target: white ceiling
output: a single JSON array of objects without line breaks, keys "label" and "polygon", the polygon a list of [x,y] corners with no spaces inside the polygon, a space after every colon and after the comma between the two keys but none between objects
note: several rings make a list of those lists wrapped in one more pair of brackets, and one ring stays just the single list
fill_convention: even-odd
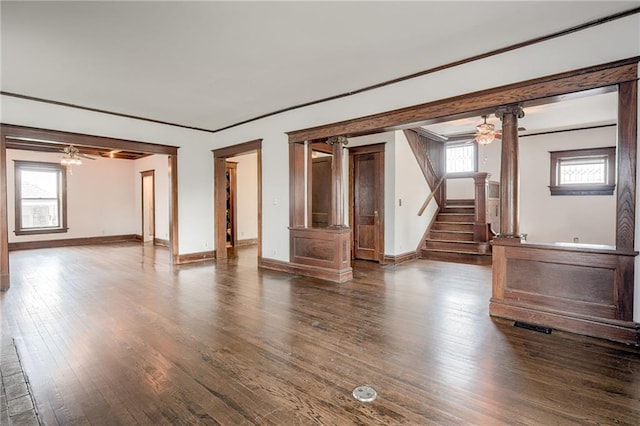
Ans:
[{"label": "white ceiling", "polygon": [[[569,99],[558,102],[524,107],[525,116],[518,121],[519,126],[527,129],[518,133],[522,135],[543,132],[613,124],[617,123],[618,93],[614,91],[608,93]],[[476,126],[482,123],[482,117],[474,117],[449,121],[422,127],[432,132],[445,136],[454,136],[458,133],[466,133],[475,131]],[[487,117],[487,123],[493,124],[497,130],[501,128],[500,120],[493,113]]]},{"label": "white ceiling", "polygon": [[347,92],[561,30],[637,6],[638,1],[530,2],[254,2],[15,2],[1,1],[1,91],[207,129],[217,129],[281,109]]}]

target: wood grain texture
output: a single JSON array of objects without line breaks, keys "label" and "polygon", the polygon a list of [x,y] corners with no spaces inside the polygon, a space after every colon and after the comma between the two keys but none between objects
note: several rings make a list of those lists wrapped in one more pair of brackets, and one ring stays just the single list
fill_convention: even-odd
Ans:
[{"label": "wood grain texture", "polygon": [[311,190],[308,195],[311,199],[311,227],[325,227],[329,225],[329,218],[331,207],[331,192],[326,190],[331,186],[332,157],[327,157],[311,158]]},{"label": "wood grain texture", "polygon": [[152,186],[151,192],[152,204],[152,210],[153,214],[151,219],[152,223],[152,231],[151,233],[154,237],[154,242],[155,244],[156,226],[155,213],[156,209],[155,170],[148,170],[146,171],[141,171],[140,174],[141,178],[140,181],[140,192],[141,196],[140,200],[141,212],[141,226],[142,224],[141,235],[142,239],[144,239],[145,231],[145,217],[144,210],[145,200],[145,196],[144,177],[151,178]]},{"label": "wood grain texture", "polygon": [[520,185],[519,162],[518,117],[522,110],[517,104],[499,109],[502,123],[501,161],[500,174],[500,238],[519,238],[519,202],[520,196],[519,191]]},{"label": "wood grain texture", "polygon": [[[520,244],[501,238],[493,240],[493,295],[490,311],[492,315],[528,322],[534,318],[545,321],[541,325],[613,340],[620,339],[620,330],[625,329],[623,343],[640,344],[640,333],[635,333],[640,325],[633,322],[634,257],[638,254],[608,249],[581,249],[580,245],[542,245],[526,243]],[[587,324],[596,324],[591,330]]]},{"label": "wood grain texture", "polygon": [[169,248],[170,246],[170,241],[165,239],[158,238],[154,238],[153,243],[155,245],[161,246]]},{"label": "wood grain texture", "polygon": [[7,189],[7,175],[6,152],[6,143],[4,127],[0,126],[0,236],[0,291],[4,291],[8,290],[10,286],[9,263],[8,232]]},{"label": "wood grain texture", "polygon": [[259,138],[261,139],[256,139],[226,147],[214,150],[213,151],[215,157],[230,157],[235,156],[239,154],[252,152],[256,151],[261,150],[262,144],[263,139]]},{"label": "wood grain texture", "polygon": [[177,155],[178,147],[151,143],[120,139],[76,133],[14,125],[6,124],[1,124],[5,136],[12,139],[17,138],[48,141],[53,141],[65,145],[76,145],[97,146],[103,148],[117,149],[152,154]]},{"label": "wood grain texture", "polygon": [[[336,281],[338,277],[351,276],[351,246],[352,234],[350,228],[342,227],[328,227],[326,228],[290,228],[290,264],[310,266],[309,271],[313,271],[317,268],[322,268],[322,275],[315,275],[311,272],[305,275]],[[329,279],[327,273],[331,274]]]},{"label": "wood grain texture", "polygon": [[170,243],[170,254],[174,264],[178,264],[179,244],[179,233],[178,210],[178,160],[177,155],[168,155],[168,167],[170,187],[169,204],[170,213],[169,220],[170,233],[169,237]]},{"label": "wood grain texture", "polygon": [[385,265],[398,265],[402,263],[417,259],[417,254],[414,250],[410,252],[404,253],[396,255],[391,255],[385,254],[381,263]]},{"label": "wood grain texture", "polygon": [[462,118],[493,112],[495,107],[596,88],[637,80],[637,66],[638,58],[631,58],[626,60],[614,62],[557,74],[435,101],[427,103],[316,127],[288,132],[290,143],[323,138],[335,135],[346,135],[353,136],[400,129],[435,123],[445,119]]},{"label": "wood grain texture", "polygon": [[350,218],[353,231],[353,258],[371,260],[381,262],[384,254],[384,151],[371,152],[371,148],[362,153],[357,148],[350,151],[350,171],[351,181],[350,202],[352,206]]},{"label": "wood grain texture", "polygon": [[227,258],[227,234],[226,211],[226,199],[227,195],[226,188],[226,157],[216,157],[214,152],[214,210],[215,232],[215,246],[218,258],[223,259]]},{"label": "wood grain texture", "polygon": [[124,234],[122,235],[100,236],[93,237],[71,238],[48,240],[31,241],[13,242],[8,244],[9,251],[62,247],[70,246],[89,245],[104,244],[120,242],[142,242],[142,236],[135,234]]},{"label": "wood grain texture", "polygon": [[418,217],[423,214],[431,200],[435,199],[439,208],[444,206],[444,202],[446,197],[446,151],[445,146],[442,141],[436,140],[431,136],[418,129],[405,129],[403,132],[426,180],[431,191],[423,203],[418,212]]},{"label": "wood grain texture", "polygon": [[[178,257],[178,264],[182,264],[207,261],[217,259],[217,253],[216,249],[211,251],[195,252],[191,253],[181,254]],[[225,259],[224,257],[220,259]]]},{"label": "wood grain texture", "polygon": [[212,151],[214,159],[214,205],[215,235],[214,237],[216,248],[225,247],[225,250],[219,250],[217,254],[218,258],[222,259],[226,258],[230,254],[234,254],[233,250],[227,252],[226,247],[226,177],[227,159],[239,155],[255,152],[257,156],[257,184],[258,192],[257,196],[258,216],[258,251],[260,256],[262,252],[262,140],[261,138],[218,149]]},{"label": "wood grain texture", "polygon": [[637,159],[637,123],[638,103],[637,80],[619,84],[618,99],[618,120],[617,177],[616,232],[616,246],[620,249],[632,251],[635,247],[636,181]]},{"label": "wood grain texture", "polygon": [[260,149],[258,149],[257,154],[257,170],[258,186],[257,190],[258,204],[258,217],[257,230],[258,234],[257,249],[257,256],[260,257],[262,256],[262,241],[263,221],[262,217],[263,211],[262,204],[263,200],[262,189],[263,191],[262,168],[262,150],[260,144]]},{"label": "wood grain texture", "polygon": [[[640,354],[639,349],[555,331],[550,336],[513,327],[511,322],[490,319],[487,308],[492,273],[489,267],[418,260],[386,268],[370,262],[356,262],[353,281],[342,285],[256,268],[255,249],[225,262],[170,266],[166,249],[125,244],[102,247],[75,247],[11,253],[15,283],[10,292],[0,294],[2,333],[14,337],[44,425],[91,424],[352,425],[422,425],[427,424],[472,425],[609,424],[636,425],[640,414]],[[380,394],[373,403],[359,403],[350,396],[353,389],[360,384],[372,385]],[[105,271],[105,264],[119,266]]]},{"label": "wood grain texture", "polygon": [[489,192],[488,188],[489,184],[488,181],[490,174],[485,172],[474,174],[474,199],[475,203],[474,232],[474,241],[481,242],[488,242],[490,238],[487,217],[488,194]]},{"label": "wood grain texture", "polygon": [[384,166],[384,155],[386,147],[386,143],[373,144],[349,148],[349,227],[353,230],[352,253],[352,258],[356,258],[355,248],[357,244],[357,231],[354,226],[354,221],[356,209],[356,199],[355,195],[357,183],[360,179],[356,179],[356,163],[360,155],[371,154],[379,156],[378,163],[378,171],[375,177],[374,186],[376,186],[376,201],[379,213],[376,227],[377,255],[376,259],[380,262],[384,262],[384,249],[385,245],[384,234],[384,225],[385,221],[384,208],[384,183],[385,179]]},{"label": "wood grain texture", "polygon": [[290,209],[290,226],[293,227],[305,226],[306,221],[305,214],[305,174],[304,165],[308,158],[305,158],[305,149],[304,144],[298,143],[289,144],[289,166],[290,170],[289,177],[290,193],[289,191]]},{"label": "wood grain texture", "polygon": [[343,172],[343,167],[344,147],[342,143],[334,143],[332,147],[332,154],[333,158],[331,170],[331,183],[330,187],[331,191],[331,212],[328,225],[341,227],[345,226],[344,213],[344,207],[343,184],[344,179]]}]

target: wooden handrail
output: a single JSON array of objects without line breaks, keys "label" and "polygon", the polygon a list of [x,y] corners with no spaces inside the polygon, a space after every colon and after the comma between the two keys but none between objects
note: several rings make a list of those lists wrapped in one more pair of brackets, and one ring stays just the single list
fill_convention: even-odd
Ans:
[{"label": "wooden handrail", "polygon": [[446,177],[446,175],[441,177],[439,181],[435,187],[428,196],[418,212],[418,216],[421,216],[430,202],[435,196],[440,187],[444,181]]}]

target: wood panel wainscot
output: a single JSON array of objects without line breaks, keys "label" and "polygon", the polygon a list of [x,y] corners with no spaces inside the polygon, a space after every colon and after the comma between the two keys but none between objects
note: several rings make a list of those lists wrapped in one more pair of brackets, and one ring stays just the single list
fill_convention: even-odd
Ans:
[{"label": "wood panel wainscot", "polygon": [[640,323],[633,322],[634,272],[634,259],[638,252],[617,250],[613,247],[581,244],[540,244],[524,243],[511,239],[496,239],[493,243],[493,296],[490,303],[490,315],[633,345],[640,345]]},{"label": "wood panel wainscot", "polygon": [[353,277],[353,272],[351,266],[351,229],[347,227],[303,228],[291,227],[290,232],[290,261],[299,274],[323,279],[339,283],[350,281]]}]

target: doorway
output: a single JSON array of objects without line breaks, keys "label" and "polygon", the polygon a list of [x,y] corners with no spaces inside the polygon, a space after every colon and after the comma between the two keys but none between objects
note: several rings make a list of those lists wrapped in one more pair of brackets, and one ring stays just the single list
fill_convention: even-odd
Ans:
[{"label": "doorway", "polygon": [[226,247],[237,247],[237,231],[236,233],[237,225],[237,203],[236,199],[237,187],[237,163],[229,161],[226,161],[226,238]]},{"label": "doorway", "polygon": [[[214,221],[215,229],[214,238],[216,251],[215,255],[216,259],[222,259],[233,258],[237,256],[236,247],[247,242],[257,243],[257,255],[259,259],[262,255],[262,199],[261,160],[261,148],[262,138],[252,141],[212,151],[214,155]],[[239,172],[236,165],[236,172],[229,172],[229,166],[235,163],[228,160],[234,157],[254,154],[255,171],[256,175],[254,179],[255,191],[254,207],[255,211],[254,218],[257,222],[257,239],[239,229],[244,221],[244,208],[239,206],[241,194],[239,189],[230,189],[237,186]],[[234,174],[234,182],[230,182]],[[242,214],[242,220],[237,216]],[[229,243],[233,245],[228,250]]]},{"label": "doorway", "polygon": [[155,235],[155,170],[141,171],[142,191],[142,239],[143,243],[154,243]]},{"label": "doorway", "polygon": [[350,213],[350,220],[353,231],[353,258],[383,262],[384,253],[384,144],[368,145],[350,149]]}]

